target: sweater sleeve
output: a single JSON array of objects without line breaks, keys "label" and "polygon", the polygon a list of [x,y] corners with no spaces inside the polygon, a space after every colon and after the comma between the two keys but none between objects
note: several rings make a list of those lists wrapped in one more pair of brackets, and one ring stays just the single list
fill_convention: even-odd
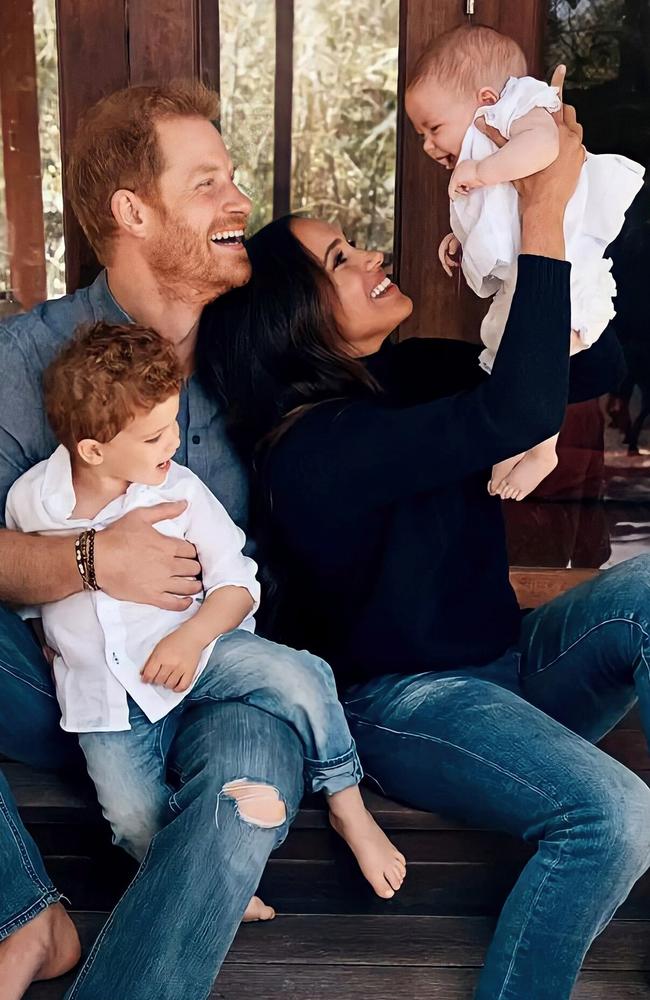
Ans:
[{"label": "sweater sleeve", "polygon": [[267,469],[273,501],[290,500],[296,494],[331,507],[332,498],[355,514],[364,509],[374,509],[422,492],[445,488],[531,447],[559,431],[567,402],[570,328],[569,264],[533,255],[522,255],[510,314],[491,376],[473,390],[412,406],[395,407],[378,400],[332,401],[314,407],[291,427],[270,452]]}]

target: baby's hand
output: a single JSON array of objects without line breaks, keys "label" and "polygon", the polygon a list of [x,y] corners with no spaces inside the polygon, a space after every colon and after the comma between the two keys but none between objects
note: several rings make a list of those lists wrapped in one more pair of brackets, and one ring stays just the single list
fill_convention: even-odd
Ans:
[{"label": "baby's hand", "polygon": [[141,671],[141,678],[144,683],[158,684],[177,692],[182,692],[188,689],[195,675],[202,648],[196,645],[180,628],[168,635],[158,642]]},{"label": "baby's hand", "polygon": [[459,241],[453,233],[449,233],[441,242],[438,251],[440,261],[447,275],[452,277],[452,268],[459,268],[462,256],[461,245]]},{"label": "baby's hand", "polygon": [[448,190],[449,196],[452,201],[459,195],[466,195],[472,190],[484,186],[478,175],[479,162],[472,160],[465,160],[458,163],[452,174],[450,181]]}]

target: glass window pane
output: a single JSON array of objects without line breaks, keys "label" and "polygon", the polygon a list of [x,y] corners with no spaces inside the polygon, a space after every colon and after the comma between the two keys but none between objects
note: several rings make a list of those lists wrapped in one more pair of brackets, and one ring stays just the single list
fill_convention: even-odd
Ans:
[{"label": "glass window pane", "polygon": [[61,166],[58,77],[55,0],[34,0],[34,28],[35,34],[37,79],[39,102],[39,129],[41,157],[43,205],[45,225],[45,247],[48,296],[53,297],[65,294],[65,253],[63,233],[62,173]]},{"label": "glass window pane", "polygon": [[274,89],[275,57],[275,4],[269,0],[250,0],[245,5],[236,0],[220,0],[219,7],[220,22],[221,130],[236,167],[236,181],[254,202],[249,228],[252,233],[271,220],[273,195]]},{"label": "glass window pane", "polygon": [[[599,567],[609,566],[650,548],[650,343],[644,294],[650,272],[650,189],[647,182],[628,211],[622,232],[608,249],[617,285],[615,328],[625,353],[630,375],[615,395],[569,407],[558,449],[559,467],[539,488],[534,498],[522,504],[504,503],[509,535],[510,556],[512,564]],[[549,0],[546,39],[546,67],[549,72],[559,61],[567,64],[566,100],[576,107],[588,149],[595,153],[618,152],[650,167],[650,16],[647,3],[636,0]]]},{"label": "glass window pane", "polygon": [[293,143],[292,208],[341,222],[348,235],[366,245],[392,250],[394,219],[394,190],[396,151],[396,110],[399,1],[391,0],[381,3],[363,0],[295,0]]}]

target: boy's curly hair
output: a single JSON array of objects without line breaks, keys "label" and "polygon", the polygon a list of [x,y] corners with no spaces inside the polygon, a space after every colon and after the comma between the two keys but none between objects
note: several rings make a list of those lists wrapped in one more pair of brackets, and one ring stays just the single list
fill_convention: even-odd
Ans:
[{"label": "boy's curly hair", "polygon": [[50,424],[58,440],[72,452],[80,441],[89,438],[105,443],[117,435],[140,410],[149,410],[181,390],[182,376],[173,347],[151,329],[136,325],[113,325],[98,321],[92,327],[80,327],[46,370],[43,378],[45,407]]}]

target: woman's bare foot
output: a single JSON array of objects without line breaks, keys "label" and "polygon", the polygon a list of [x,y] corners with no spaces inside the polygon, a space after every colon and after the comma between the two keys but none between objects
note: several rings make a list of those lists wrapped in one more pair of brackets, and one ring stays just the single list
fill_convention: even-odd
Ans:
[{"label": "woman's bare foot", "polygon": [[390,898],[400,889],[406,874],[406,860],[384,833],[364,806],[358,786],[354,786],[329,797],[330,821],[334,829],[346,842],[354,854],[363,874],[379,896],[386,899]]},{"label": "woman's bare foot", "polygon": [[272,920],[276,914],[274,909],[266,904],[257,896],[253,896],[246,909],[242,922],[252,922]]},{"label": "woman's bare foot", "polygon": [[0,943],[0,977],[2,1000],[20,1000],[33,981],[51,979],[62,975],[74,967],[80,959],[81,949],[76,928],[62,905],[58,903],[50,906]]}]

